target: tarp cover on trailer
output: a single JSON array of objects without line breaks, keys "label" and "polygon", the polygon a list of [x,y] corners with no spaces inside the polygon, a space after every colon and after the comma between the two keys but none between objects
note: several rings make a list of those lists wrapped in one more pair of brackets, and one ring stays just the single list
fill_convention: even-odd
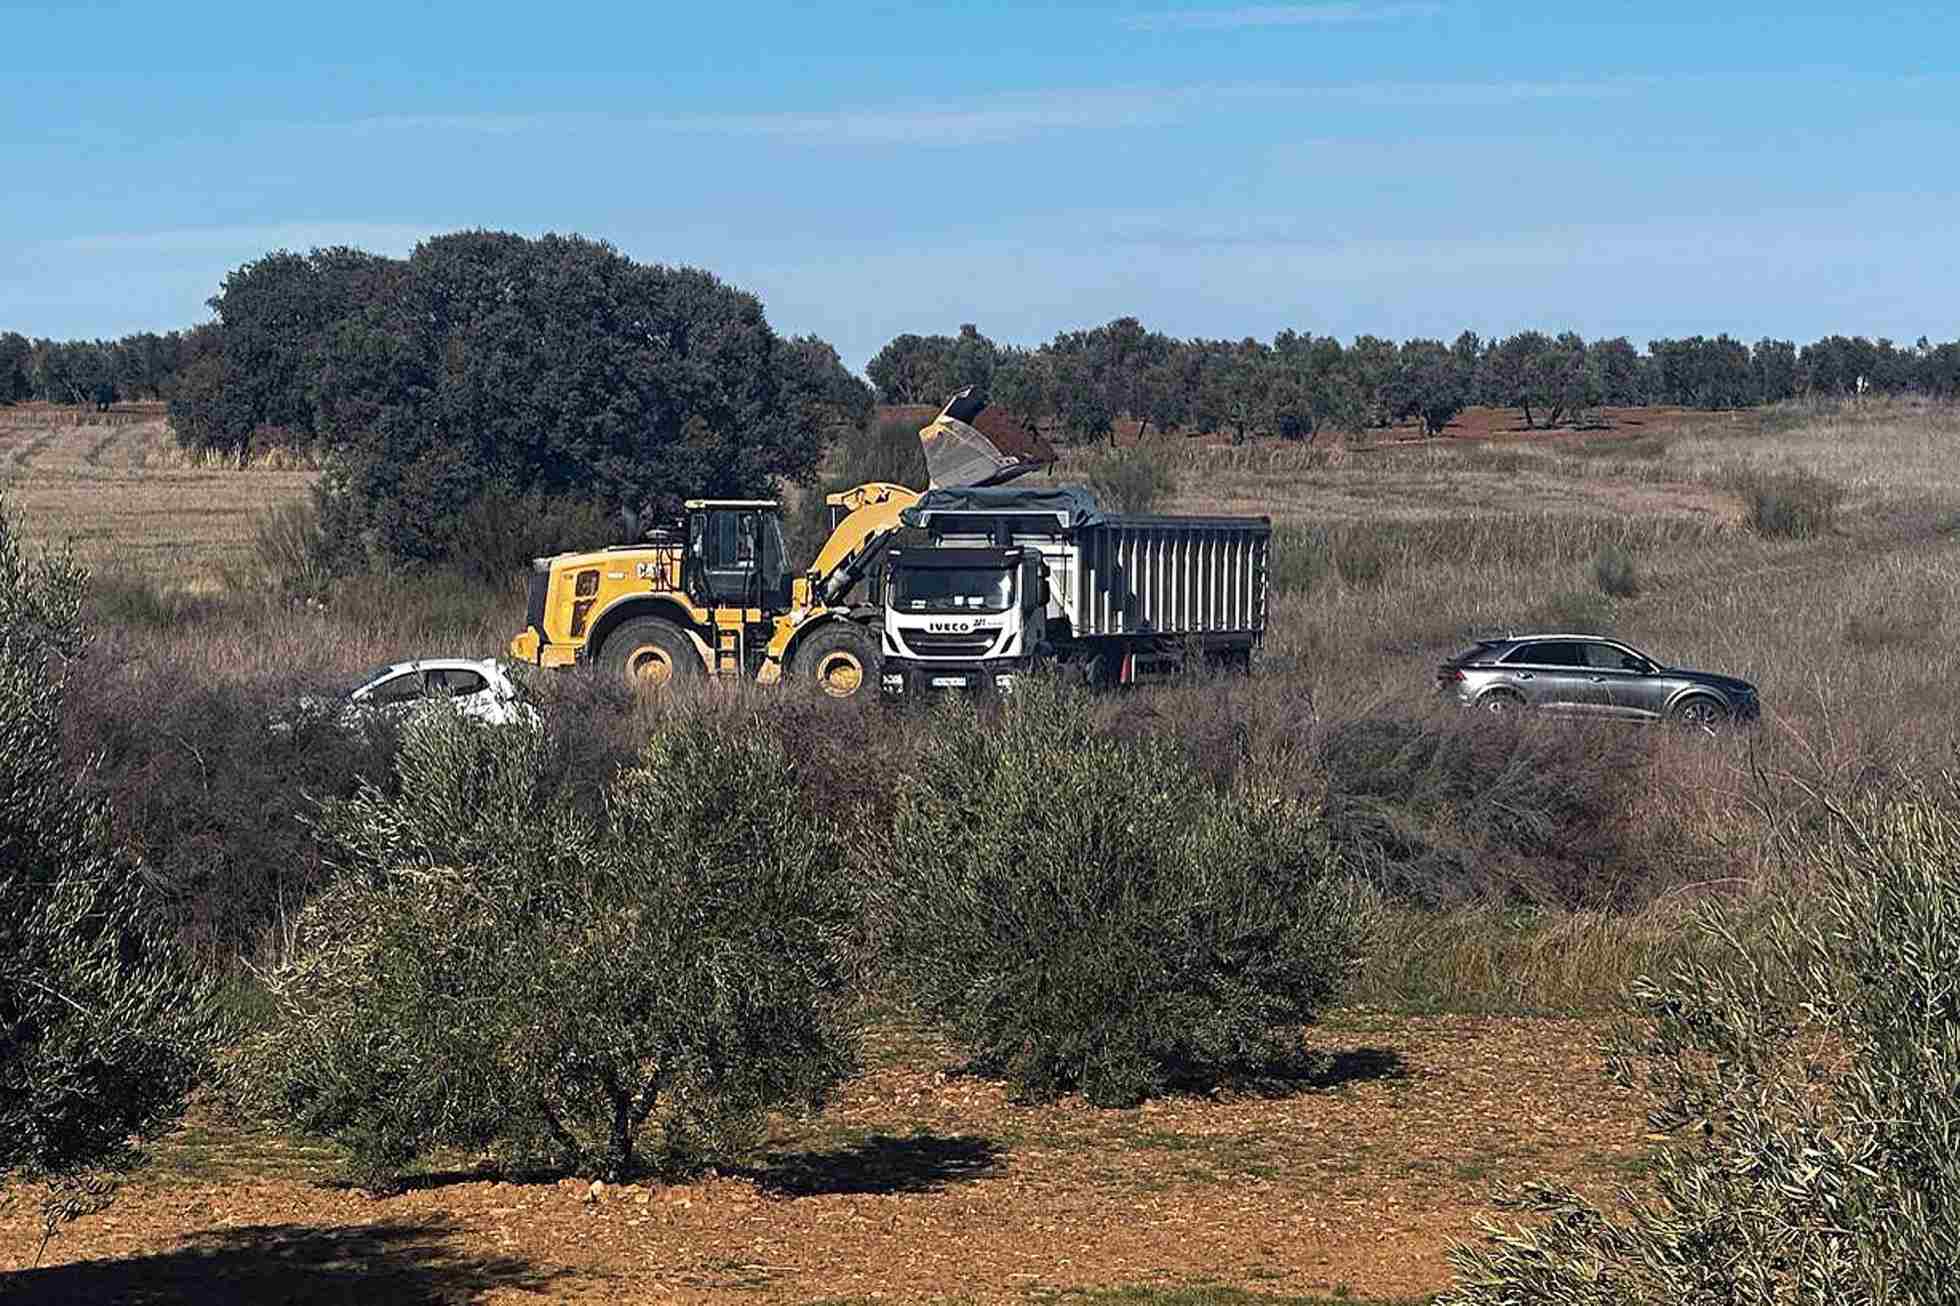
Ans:
[{"label": "tarp cover on trailer", "polygon": [[1075,529],[1099,525],[1108,519],[1092,492],[1082,486],[1028,487],[998,486],[994,487],[959,487],[928,490],[914,506],[902,510],[901,519],[907,526],[920,527],[928,515],[937,512],[1010,513],[1015,512],[1063,513],[1066,528]]}]

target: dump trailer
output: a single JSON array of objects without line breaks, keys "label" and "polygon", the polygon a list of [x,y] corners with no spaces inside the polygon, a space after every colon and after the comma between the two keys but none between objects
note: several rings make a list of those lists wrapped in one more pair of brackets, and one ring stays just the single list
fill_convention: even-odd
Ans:
[{"label": "dump trailer", "polygon": [[[920,501],[921,491],[891,482],[869,482],[826,497],[831,533],[808,568],[798,573],[788,567],[777,501],[704,498],[688,501],[682,513],[651,528],[640,541],[534,559],[524,628],[508,646],[513,659],[550,669],[590,666],[637,687],[655,688],[712,677],[770,684],[797,678],[837,697],[853,697],[877,680],[883,607],[867,585],[901,528],[900,513]],[[986,405],[968,390],[955,395],[919,436],[932,486],[997,486],[1042,465],[1024,452],[1005,452],[970,422]]]},{"label": "dump trailer", "polygon": [[1047,664],[1059,665],[1089,684],[1127,683],[1178,670],[1195,660],[1245,669],[1265,630],[1271,526],[1267,517],[1193,517],[1106,514],[1086,489],[1062,487],[1032,490],[972,488],[931,491],[900,514],[902,522],[926,532],[927,546],[892,551],[887,560],[880,687],[887,697],[909,697],[937,690],[1010,690],[1017,677]]}]

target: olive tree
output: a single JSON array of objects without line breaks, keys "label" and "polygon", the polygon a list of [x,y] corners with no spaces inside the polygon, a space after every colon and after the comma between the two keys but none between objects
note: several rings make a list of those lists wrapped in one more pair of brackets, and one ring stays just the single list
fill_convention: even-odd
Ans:
[{"label": "olive tree", "polygon": [[1654,1095],[1651,1124],[1674,1141],[1660,1153],[1649,1192],[1622,1194],[1622,1210],[1611,1213],[1566,1190],[1529,1189],[1518,1204],[1548,1218],[1522,1230],[1491,1229],[1481,1244],[1456,1251],[1457,1286],[1441,1299],[1455,1306],[1672,1306],[1681,1302],[1947,1303],[1955,1300],[1951,1267],[1960,1263],[1960,907],[1960,792],[1950,779],[1844,813],[1812,859],[1802,889],[1764,928],[1746,932],[1720,912],[1705,921],[1714,957],[1634,988],[1641,1024],[1618,1041],[1615,1076]]},{"label": "olive tree", "polygon": [[344,1145],[361,1180],[381,1188],[436,1147],[484,1149],[510,1165],[541,1164],[616,1178],[652,1164],[676,1170],[743,1145],[768,1107],[819,1104],[852,1063],[843,1009],[842,943],[854,918],[831,826],[798,807],[787,757],[755,720],[685,717],[663,724],[594,814],[555,789],[545,736],[527,728],[493,729],[438,715],[405,732],[396,797],[374,789],[326,808],[322,825],[338,853],[339,880],[301,915],[288,957],[268,976],[279,1015],[249,1050],[247,1080],[294,1127]]},{"label": "olive tree", "polygon": [[1366,904],[1327,844],[1312,806],[1298,795],[1254,781],[1218,792],[1166,743],[1101,737],[1082,695],[1048,680],[1023,685],[992,721],[963,703],[948,706],[928,734],[921,774],[902,791],[879,892],[892,965],[920,1007],[970,1049],[979,1067],[1006,1076],[1024,1097],[1044,1097],[1075,1088],[1099,1104],[1130,1104],[1186,1077],[1259,1070],[1299,1055],[1299,1030],[1336,997],[1362,949]]},{"label": "olive tree", "polygon": [[0,753],[0,1191],[16,1181],[44,1186],[44,1233],[107,1202],[118,1176],[142,1162],[142,1146],[176,1122],[208,1049],[212,1028],[208,988],[162,930],[163,896],[142,865],[113,842],[108,814],[65,758],[63,743],[65,668],[85,647],[81,610],[87,575],[64,555],[27,559],[4,503],[0,500],[0,728],[8,744]]}]

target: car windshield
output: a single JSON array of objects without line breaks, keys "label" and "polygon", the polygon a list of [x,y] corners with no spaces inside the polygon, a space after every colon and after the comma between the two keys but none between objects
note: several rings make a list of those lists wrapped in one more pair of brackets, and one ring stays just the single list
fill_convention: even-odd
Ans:
[{"label": "car windshield", "polygon": [[1465,649],[1451,656],[1448,661],[1452,663],[1465,663],[1477,660],[1497,646],[1495,641],[1480,641]]},{"label": "car windshield", "polygon": [[342,697],[349,697],[373,684],[394,671],[398,664],[381,664],[368,670],[344,689]]},{"label": "car windshield", "polygon": [[900,567],[893,576],[893,605],[909,610],[949,610],[999,612],[1006,611],[1013,603],[1014,577],[1012,569],[987,567],[922,567]]}]

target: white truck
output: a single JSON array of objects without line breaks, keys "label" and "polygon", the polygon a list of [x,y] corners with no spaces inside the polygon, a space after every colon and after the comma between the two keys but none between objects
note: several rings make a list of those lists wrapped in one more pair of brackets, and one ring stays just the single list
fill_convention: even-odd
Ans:
[{"label": "white truck", "polygon": [[1130,683],[1181,668],[1193,659],[1245,669],[1265,630],[1270,518],[1121,516],[1104,513],[1086,490],[993,487],[932,490],[901,516],[906,525],[925,532],[927,544],[893,551],[886,566],[881,689],[887,698],[908,699],[948,690],[1010,692],[1016,678],[1046,664],[1059,664],[1090,684]]}]

